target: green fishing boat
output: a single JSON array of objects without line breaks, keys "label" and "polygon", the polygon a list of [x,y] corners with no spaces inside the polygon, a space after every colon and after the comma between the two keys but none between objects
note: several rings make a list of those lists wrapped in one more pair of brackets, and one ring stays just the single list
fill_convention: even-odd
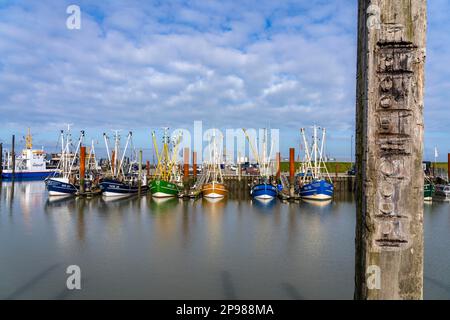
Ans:
[{"label": "green fishing boat", "polygon": [[433,197],[433,195],[435,191],[434,185],[430,179],[426,177],[424,183],[424,201],[431,201]]},{"label": "green fishing boat", "polygon": [[152,132],[152,136],[154,145],[154,148],[158,162],[156,169],[156,176],[154,180],[150,182],[150,191],[153,197],[158,198],[165,198],[178,196],[180,190],[178,186],[181,180],[181,175],[178,169],[176,155],[177,157],[178,146],[181,141],[181,136],[176,137],[173,141],[173,150],[169,150],[170,139],[167,132],[168,128],[165,128],[164,133],[162,149],[160,153],[157,145],[155,132]]},{"label": "green fishing boat", "polygon": [[175,184],[164,180],[158,179],[156,179],[150,182],[150,190],[152,194],[152,196],[159,198],[171,197],[175,197],[178,195],[179,191],[178,186]]}]

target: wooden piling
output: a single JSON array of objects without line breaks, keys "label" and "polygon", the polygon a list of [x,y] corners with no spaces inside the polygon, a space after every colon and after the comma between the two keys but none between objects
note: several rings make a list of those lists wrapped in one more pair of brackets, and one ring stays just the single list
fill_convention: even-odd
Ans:
[{"label": "wooden piling", "polygon": [[194,180],[196,179],[197,175],[197,152],[194,151],[192,154],[193,168],[193,176]]},{"label": "wooden piling", "polygon": [[289,174],[290,192],[290,196],[293,197],[294,195],[294,186],[295,180],[294,182],[295,176],[295,148],[290,148],[289,153]]},{"label": "wooden piling", "polygon": [[141,194],[142,180],[142,150],[139,150],[138,168],[138,192],[139,196]]},{"label": "wooden piling", "polygon": [[2,179],[3,163],[3,145],[4,144],[0,143],[0,180]]},{"label": "wooden piling", "polygon": [[184,148],[183,152],[184,158],[183,174],[186,181],[188,180],[189,176],[189,148]]},{"label": "wooden piling", "polygon": [[357,207],[355,273],[355,299],[423,299],[423,174],[422,165],[423,143],[423,101],[426,25],[426,0],[359,0],[358,17],[357,87],[356,128],[356,143]]},{"label": "wooden piling", "polygon": [[448,173],[448,180],[450,183],[450,152],[448,155],[448,161],[447,166],[448,168],[447,167]]},{"label": "wooden piling", "polygon": [[150,175],[150,163],[148,159],[146,162],[146,174],[148,178]]},{"label": "wooden piling", "polygon": [[81,146],[80,149],[80,168],[79,172],[80,176],[80,192],[81,194],[85,193],[85,175],[86,153],[86,148],[85,146]]},{"label": "wooden piling", "polygon": [[15,151],[15,135],[12,135],[12,144],[11,149],[12,171],[12,180],[14,180],[15,176],[15,166],[16,162]]},{"label": "wooden piling", "polygon": [[277,152],[276,155],[276,160],[277,170],[276,175],[277,181],[279,181],[281,176],[281,156],[280,152]]},{"label": "wooden piling", "polygon": [[115,156],[115,152],[113,149],[111,157],[111,169],[114,176],[115,174],[115,166],[116,158],[115,160],[116,154]]},{"label": "wooden piling", "polygon": [[184,160],[183,167],[183,177],[186,194],[189,188],[189,148],[184,148],[183,151],[183,156]]}]

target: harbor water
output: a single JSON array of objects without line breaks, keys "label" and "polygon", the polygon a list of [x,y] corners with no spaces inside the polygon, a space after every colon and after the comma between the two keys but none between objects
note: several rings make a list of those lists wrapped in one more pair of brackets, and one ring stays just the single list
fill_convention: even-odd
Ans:
[{"label": "harbor water", "polygon": [[[130,299],[353,299],[355,212],[355,204],[351,193],[340,194],[332,203],[319,205],[312,203],[282,203],[278,200],[267,203],[257,202],[243,198],[210,202],[205,199],[184,201],[179,199],[157,200],[147,196],[113,200],[98,197],[90,199],[77,198],[49,199],[43,182],[22,182],[13,184],[3,182],[0,188],[0,299],[89,299],[93,298]],[[446,203],[425,204],[425,299],[450,299],[450,204]],[[78,265],[81,271],[81,290],[68,290],[66,268],[71,265]]]}]

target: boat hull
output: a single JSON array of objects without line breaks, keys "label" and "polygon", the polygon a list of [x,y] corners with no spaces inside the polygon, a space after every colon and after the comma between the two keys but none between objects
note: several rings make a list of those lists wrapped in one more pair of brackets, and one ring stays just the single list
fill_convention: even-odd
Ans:
[{"label": "boat hull", "polygon": [[310,200],[323,201],[332,200],[334,190],[333,185],[325,180],[316,180],[302,186],[300,189],[300,196],[305,199]]},{"label": "boat hull", "polygon": [[208,184],[203,185],[202,190],[203,196],[207,198],[221,198],[225,197],[228,193],[228,191],[223,183],[210,183]]},{"label": "boat hull", "polygon": [[[131,195],[139,193],[139,185],[132,186],[122,182],[111,179],[101,181],[99,185],[103,196],[110,197],[122,197]],[[145,192],[148,191],[148,186],[142,185],[140,189],[141,192]]]},{"label": "boat hull", "polygon": [[266,200],[270,200],[275,198],[277,196],[278,192],[277,187],[270,184],[262,183],[261,184],[257,184],[252,187],[251,190],[251,196],[256,199]]},{"label": "boat hull", "polygon": [[450,201],[450,185],[436,185],[435,188],[435,190],[433,198],[435,200],[442,201],[446,201],[446,202]]},{"label": "boat hull", "polygon": [[179,190],[177,186],[173,183],[167,181],[161,180],[152,180],[150,184],[150,191],[153,197],[159,198],[163,198],[174,197],[178,196]]},{"label": "boat hull", "polygon": [[46,182],[46,187],[50,196],[60,196],[75,195],[78,191],[78,190],[75,185],[69,182],[68,179],[62,178],[49,178],[45,180]]},{"label": "boat hull", "polygon": [[434,190],[433,185],[429,184],[425,184],[424,187],[424,201],[431,201],[433,196]]},{"label": "boat hull", "polygon": [[[56,173],[56,171],[51,170],[48,170],[44,171],[16,171],[14,175],[14,180],[25,180],[29,181],[34,180],[44,180],[51,175]],[[3,180],[7,181],[12,180],[13,176],[13,175],[11,170],[4,170],[1,176]]]}]

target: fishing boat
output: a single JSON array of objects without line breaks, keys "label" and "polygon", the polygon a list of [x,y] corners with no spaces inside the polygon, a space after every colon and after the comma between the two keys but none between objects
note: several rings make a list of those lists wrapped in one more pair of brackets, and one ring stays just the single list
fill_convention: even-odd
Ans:
[{"label": "fishing boat", "polygon": [[210,150],[209,161],[205,163],[206,175],[201,190],[204,198],[224,198],[228,193],[227,189],[223,182],[223,178],[221,166],[220,161],[220,154],[217,142],[216,130],[213,130],[209,151]]},{"label": "fishing boat", "polygon": [[[110,138],[105,133],[103,134],[110,167],[110,172],[103,178],[101,180],[99,184],[103,196],[108,197],[124,197],[147,192],[148,188],[146,181],[146,176],[142,174],[142,170],[136,172],[134,164],[136,161],[136,154],[135,150],[132,150],[130,158],[125,161],[125,158],[128,147],[132,144],[132,132],[129,132],[124,150],[121,154],[120,147],[120,137],[119,130],[116,130],[114,136],[114,149],[110,155],[108,139]],[[140,164],[142,159],[138,160]]]},{"label": "fishing boat", "polygon": [[[50,175],[57,171],[53,169],[47,169],[46,152],[42,149],[33,149],[32,140],[33,139],[29,128],[25,139],[26,143],[26,147],[17,157],[7,150],[5,150],[5,162],[1,164],[3,166],[1,177],[5,181],[14,179],[17,180],[43,180]],[[15,157],[15,161],[13,161],[13,157]],[[15,170],[12,169],[14,165]]]},{"label": "fishing boat", "polygon": [[433,200],[444,201],[450,201],[450,184],[436,184],[435,187],[435,191],[434,195]]},{"label": "fishing boat", "polygon": [[181,140],[181,135],[177,136],[172,142],[173,148],[171,156],[170,153],[170,139],[168,135],[168,128],[164,128],[163,145],[160,153],[156,140],[156,135],[154,131],[152,133],[152,137],[155,151],[158,163],[156,169],[156,178],[150,182],[150,191],[153,197],[160,198],[173,197],[177,197],[180,189],[179,184],[181,181],[181,176],[178,169],[176,157],[179,144]]},{"label": "fishing boat", "polygon": [[278,188],[276,184],[272,182],[273,178],[273,168],[272,153],[274,142],[272,138],[272,145],[271,143],[270,153],[268,153],[267,148],[267,132],[264,128],[261,154],[257,151],[245,129],[243,129],[246,136],[248,140],[253,153],[257,162],[259,169],[259,175],[257,179],[253,181],[250,187],[250,194],[253,198],[263,200],[270,200],[276,198],[278,194]]},{"label": "fishing boat", "polygon": [[432,201],[434,192],[435,192],[434,184],[432,182],[428,177],[425,177],[424,186],[424,201]]},{"label": "fishing boat", "polygon": [[63,130],[61,133],[61,148],[62,146],[61,154],[57,169],[55,173],[45,179],[46,187],[50,196],[62,196],[75,195],[79,189],[79,185],[77,185],[76,172],[76,165],[78,152],[81,146],[84,136],[84,131],[81,131],[81,134],[77,144],[76,151],[72,154],[72,138],[69,125],[66,135]]},{"label": "fishing boat", "polygon": [[[317,126],[313,126],[312,143],[310,147],[306,138],[305,129],[300,129],[305,147],[305,160],[303,164],[303,171],[301,175],[299,193],[303,199],[321,201],[326,201],[332,199],[334,190],[332,181],[323,159],[326,130],[322,127],[322,136],[320,140],[318,137],[317,132],[319,128]],[[319,139],[320,141],[320,148],[319,145]]]}]

